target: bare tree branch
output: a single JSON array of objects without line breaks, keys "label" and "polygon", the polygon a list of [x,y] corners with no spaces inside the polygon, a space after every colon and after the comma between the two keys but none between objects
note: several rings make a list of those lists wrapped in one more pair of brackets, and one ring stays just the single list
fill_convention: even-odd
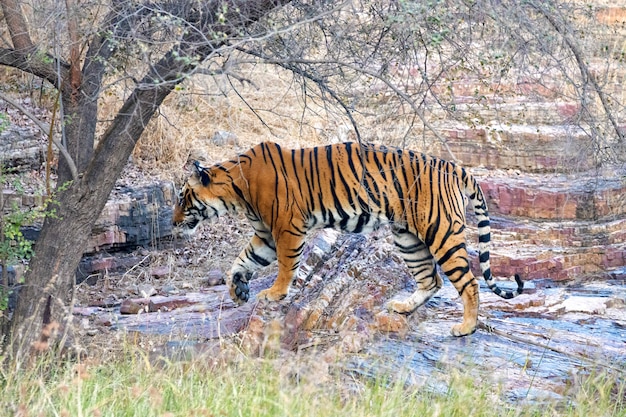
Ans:
[{"label": "bare tree branch", "polygon": [[24,54],[28,54],[34,50],[34,46],[30,37],[27,24],[19,1],[15,0],[2,0],[0,3],[9,31],[15,49]]},{"label": "bare tree branch", "polygon": [[60,63],[60,75],[55,66],[55,58],[46,53],[39,53],[38,57],[29,56],[13,49],[5,48],[0,48],[0,65],[3,65],[15,68],[44,79],[54,86],[58,86],[67,76],[69,69],[69,65],[63,62]]},{"label": "bare tree branch", "polygon": [[327,83],[321,78],[316,76],[302,68],[297,67],[295,64],[300,63],[309,63],[312,61],[296,60],[278,60],[269,58],[261,53],[256,51],[238,48],[237,49],[249,55],[258,57],[264,61],[264,62],[277,65],[295,74],[314,82],[322,91],[330,95],[337,104],[343,109],[345,114],[350,121],[355,131],[357,141],[361,142],[361,137],[357,123],[352,114],[352,110]]},{"label": "bare tree branch", "polygon": [[624,142],[625,135],[614,116],[605,93],[598,83],[594,74],[590,71],[589,67],[585,62],[584,56],[578,45],[570,35],[565,25],[557,20],[554,14],[547,11],[544,4],[538,4],[534,1],[529,2],[550,24],[562,37],[568,47],[572,52],[578,65],[582,78],[585,83],[590,83],[594,91],[599,98],[606,116],[609,120],[620,142]]},{"label": "bare tree branch", "polygon": [[70,84],[72,91],[73,100],[77,101],[78,90],[81,84],[80,53],[80,44],[78,32],[78,27],[76,13],[76,5],[74,0],[65,0],[68,18],[67,19],[68,30],[70,42],[70,57],[69,61],[70,67]]}]

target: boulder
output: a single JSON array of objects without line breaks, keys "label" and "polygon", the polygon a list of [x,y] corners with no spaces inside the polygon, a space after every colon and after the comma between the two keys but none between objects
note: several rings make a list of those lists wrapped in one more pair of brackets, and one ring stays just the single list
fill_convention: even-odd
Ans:
[{"label": "boulder", "polygon": [[83,253],[87,254],[107,250],[133,249],[138,246],[152,246],[156,247],[160,239],[171,236],[172,228],[172,212],[175,196],[174,186],[171,182],[159,181],[144,186],[134,187],[120,187],[114,190],[93,229],[88,246]]}]

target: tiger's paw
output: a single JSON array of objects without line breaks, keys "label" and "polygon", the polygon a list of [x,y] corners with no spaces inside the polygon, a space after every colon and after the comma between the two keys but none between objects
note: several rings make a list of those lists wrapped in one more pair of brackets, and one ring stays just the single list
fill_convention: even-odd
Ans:
[{"label": "tiger's paw", "polygon": [[231,276],[227,278],[227,284],[229,288],[229,293],[231,298],[236,304],[241,305],[245,303],[249,300],[250,294],[249,286],[248,282],[252,274],[248,273],[236,272]]},{"label": "tiger's paw", "polygon": [[411,314],[417,307],[412,303],[407,301],[395,300],[390,300],[387,305],[387,309],[391,312],[395,312],[401,314]]},{"label": "tiger's paw", "polygon": [[476,330],[477,324],[475,323],[465,323],[465,322],[453,326],[451,330],[451,334],[454,336],[459,337],[468,335],[473,334]]},{"label": "tiger's paw", "polygon": [[272,288],[268,288],[270,289],[263,290],[258,293],[257,298],[259,300],[278,301],[283,299],[287,296],[287,292],[282,293],[282,292],[277,291]]}]

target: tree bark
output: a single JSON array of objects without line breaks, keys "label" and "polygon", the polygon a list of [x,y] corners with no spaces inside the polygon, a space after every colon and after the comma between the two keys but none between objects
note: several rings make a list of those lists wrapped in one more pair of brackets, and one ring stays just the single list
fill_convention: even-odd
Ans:
[{"label": "tree bark", "polygon": [[[238,35],[241,28],[252,24],[275,8],[289,2],[277,0],[233,0],[226,2],[191,2],[187,8],[180,6],[179,10],[187,14],[180,16],[203,31],[192,31],[176,46],[151,67],[122,107],[92,153],[94,140],[98,98],[105,70],[105,62],[112,52],[105,35],[94,37],[86,56],[79,89],[81,99],[72,102],[72,88],[61,88],[69,126],[66,131],[69,148],[81,173],[78,179],[70,182],[67,171],[60,167],[58,189],[54,206],[54,215],[46,218],[25,280],[26,284],[22,287],[12,321],[10,353],[13,364],[19,368],[37,351],[47,349],[55,330],[66,328],[71,320],[72,295],[76,269],[92,229],[143,130],[162,102],[178,83],[226,41],[199,34],[209,31]],[[123,20],[127,15],[113,9],[107,22],[114,31],[118,20]],[[18,57],[4,58],[0,49],[0,64],[12,60],[18,68],[29,69]],[[65,65],[60,85],[67,86],[70,81],[69,67]],[[225,27],[215,13],[228,9]],[[45,68],[39,68],[38,72],[56,80]],[[199,12],[195,7],[202,3],[203,11]],[[220,7],[227,2],[228,8]],[[115,6],[123,3],[116,0]]]},{"label": "tree bark", "polygon": [[3,0],[1,3],[2,10],[5,18],[14,47],[18,51],[28,51],[32,49],[33,45],[28,31],[28,27],[20,5],[20,2],[16,0]]}]

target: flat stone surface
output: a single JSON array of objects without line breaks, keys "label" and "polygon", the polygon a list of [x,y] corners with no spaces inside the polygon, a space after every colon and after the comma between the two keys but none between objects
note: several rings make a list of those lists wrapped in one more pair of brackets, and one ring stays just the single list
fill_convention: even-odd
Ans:
[{"label": "flat stone surface", "polygon": [[578,312],[601,315],[606,313],[607,305],[610,300],[604,297],[572,296],[563,301],[562,305],[566,313],[573,312]]}]

